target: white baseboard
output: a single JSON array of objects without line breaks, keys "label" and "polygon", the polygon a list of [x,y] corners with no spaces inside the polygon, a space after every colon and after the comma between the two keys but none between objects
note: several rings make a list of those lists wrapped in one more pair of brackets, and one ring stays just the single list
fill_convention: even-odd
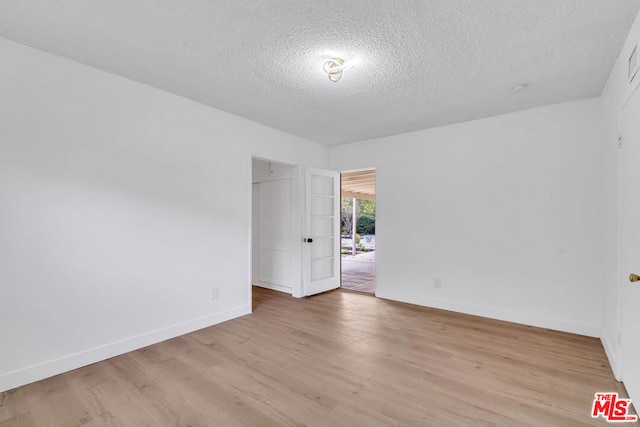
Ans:
[{"label": "white baseboard", "polygon": [[610,342],[606,336],[601,337],[601,341],[605,351],[605,353],[608,359],[614,375],[617,381],[621,381],[622,377],[620,367],[618,361],[619,361],[618,354],[615,350],[615,345]]},{"label": "white baseboard", "polygon": [[251,303],[218,313],[201,317],[196,319],[115,342],[76,353],[36,365],[0,374],[0,393],[17,387],[104,360],[166,340],[239,317],[251,313]]},{"label": "white baseboard", "polygon": [[292,293],[292,289],[291,287],[265,282],[259,281],[254,285],[256,286],[273,290],[289,294],[290,296]]},{"label": "white baseboard", "polygon": [[417,295],[397,293],[381,290],[376,290],[376,297],[423,306],[468,314],[516,323],[577,334],[599,338],[601,333],[601,329],[599,325],[578,323],[559,319],[536,316],[497,308],[460,303],[443,299],[426,297]]}]

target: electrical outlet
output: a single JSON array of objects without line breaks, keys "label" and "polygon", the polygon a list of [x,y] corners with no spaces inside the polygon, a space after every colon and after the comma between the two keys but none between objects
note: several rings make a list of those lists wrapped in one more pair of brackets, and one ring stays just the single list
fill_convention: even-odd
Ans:
[{"label": "electrical outlet", "polygon": [[440,289],[441,287],[442,289],[442,279],[438,277],[439,278],[434,278],[434,288]]},{"label": "electrical outlet", "polygon": [[216,287],[210,289],[210,299],[213,300],[217,300],[218,298],[218,288]]}]

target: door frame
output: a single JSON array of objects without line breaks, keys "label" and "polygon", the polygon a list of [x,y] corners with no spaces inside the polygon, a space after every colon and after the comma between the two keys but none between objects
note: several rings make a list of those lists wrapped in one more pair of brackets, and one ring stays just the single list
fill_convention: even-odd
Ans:
[{"label": "door frame", "polygon": [[[378,272],[379,259],[378,248],[378,241],[379,243],[378,234],[379,205],[378,186],[378,167],[372,166],[368,167],[349,169],[339,170],[340,178],[341,179],[340,186],[341,193],[340,198],[340,202],[342,199],[342,174],[353,172],[360,172],[374,170],[375,172],[375,195],[376,229],[375,241],[376,245],[375,254],[374,273],[375,277],[374,281],[375,285],[375,290],[373,296],[378,297]],[[340,256],[340,288],[342,288],[342,256]]]},{"label": "door frame", "polygon": [[248,161],[248,212],[249,216],[248,221],[248,261],[249,273],[248,277],[249,303],[251,304],[253,288],[253,236],[254,232],[253,227],[253,161],[256,160],[286,165],[292,167],[292,234],[293,238],[292,243],[292,277],[293,279],[291,296],[298,298],[303,297],[304,293],[301,270],[301,258],[299,255],[302,250],[301,237],[302,233],[301,214],[302,205],[301,172],[302,168],[298,165],[285,161],[253,155],[250,155]]},{"label": "door frame", "polygon": [[628,250],[624,242],[624,234],[628,226],[625,212],[627,208],[628,198],[625,183],[628,176],[626,172],[625,152],[624,147],[625,143],[623,131],[624,125],[623,120],[626,108],[634,97],[640,97],[640,79],[636,79],[631,85],[618,111],[618,135],[622,150],[619,150],[618,165],[618,237],[617,241],[618,247],[617,261],[618,265],[617,302],[617,307],[616,325],[618,333],[618,339],[623,342],[622,349],[619,344],[617,355],[614,362],[617,366],[613,369],[615,378],[619,381],[625,382],[625,364],[627,364],[624,346],[624,342],[628,340],[629,332],[629,325],[625,325],[625,317],[626,313],[629,309],[629,305],[625,300],[628,286],[630,286],[628,277],[629,273],[628,268]]}]

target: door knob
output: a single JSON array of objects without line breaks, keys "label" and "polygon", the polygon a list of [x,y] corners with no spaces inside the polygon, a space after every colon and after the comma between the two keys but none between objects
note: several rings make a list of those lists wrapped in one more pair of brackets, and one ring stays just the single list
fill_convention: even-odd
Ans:
[{"label": "door knob", "polygon": [[304,238],[303,241],[307,243],[312,243],[313,241],[313,239],[311,238]]},{"label": "door knob", "polygon": [[629,276],[630,283],[631,282],[636,282],[640,281],[640,276],[636,274],[632,273]]}]

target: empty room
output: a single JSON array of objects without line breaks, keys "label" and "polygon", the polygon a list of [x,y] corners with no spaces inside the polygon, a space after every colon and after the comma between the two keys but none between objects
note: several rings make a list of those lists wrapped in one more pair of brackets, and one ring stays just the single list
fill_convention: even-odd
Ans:
[{"label": "empty room", "polygon": [[[640,0],[272,1],[62,1],[6,0],[0,6],[0,426],[504,426],[637,425],[640,384]],[[342,282],[343,240],[348,239],[356,262],[357,202],[352,194],[353,220],[345,233],[342,196],[349,177],[373,172],[368,221],[375,221],[375,252],[361,244],[375,281],[367,292],[348,290]]]}]

